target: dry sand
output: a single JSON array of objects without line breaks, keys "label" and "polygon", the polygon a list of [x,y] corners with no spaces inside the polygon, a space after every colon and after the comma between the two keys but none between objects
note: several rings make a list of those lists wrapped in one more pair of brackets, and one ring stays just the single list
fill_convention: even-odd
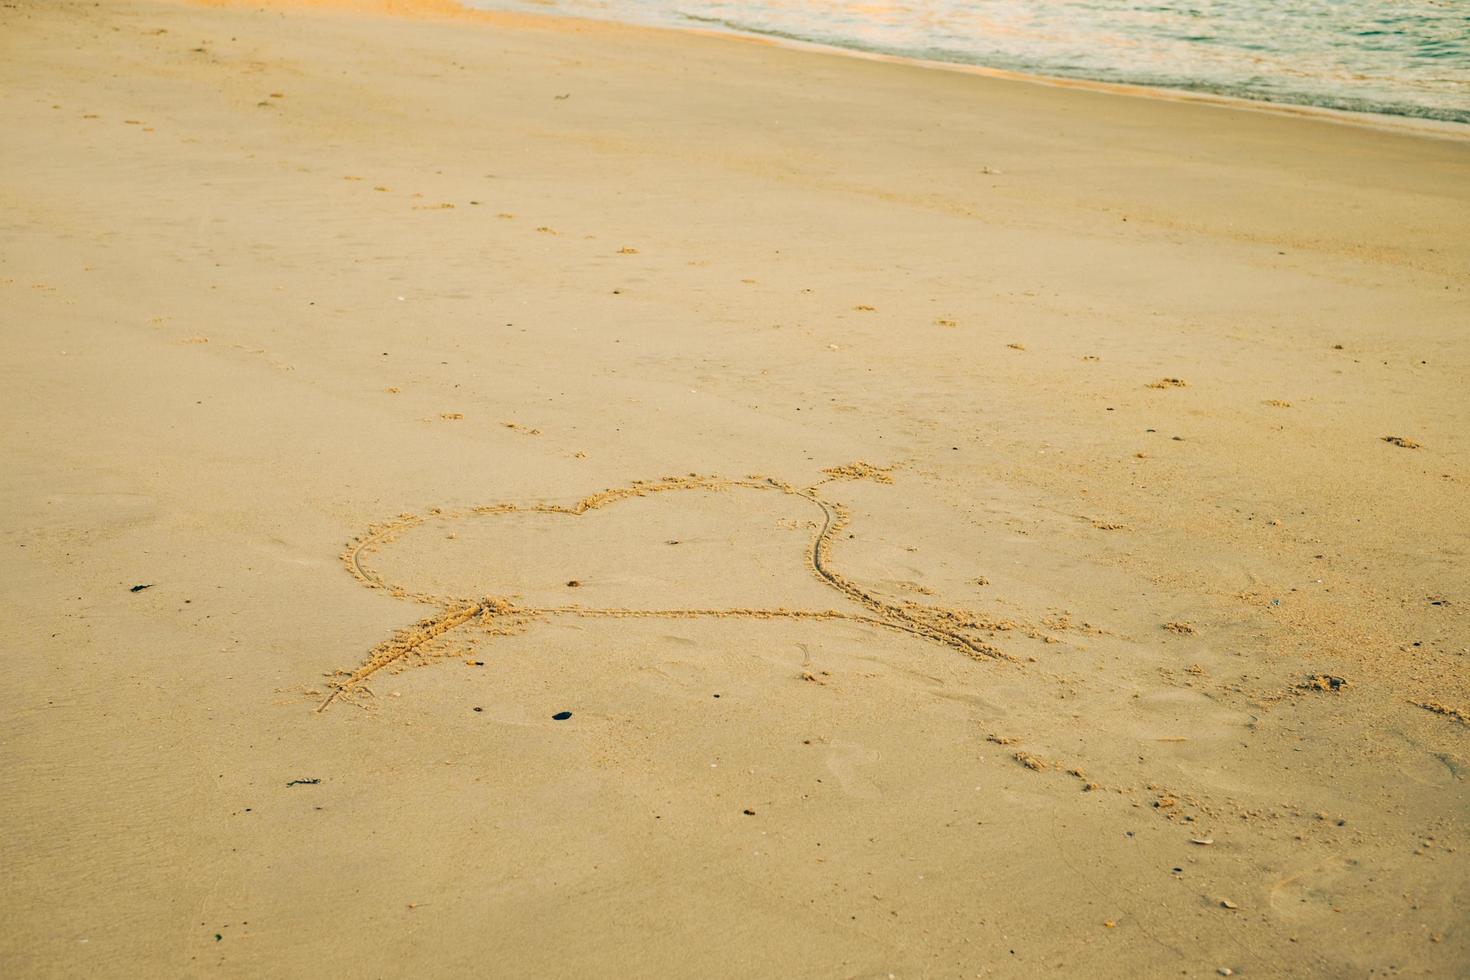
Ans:
[{"label": "dry sand", "polygon": [[0,972],[7,976],[894,976],[1458,976],[1470,971],[1467,775],[1470,771],[1470,140],[995,79],[696,35],[486,16],[421,5],[416,17],[308,8],[18,1],[0,8],[0,208],[5,663]]}]

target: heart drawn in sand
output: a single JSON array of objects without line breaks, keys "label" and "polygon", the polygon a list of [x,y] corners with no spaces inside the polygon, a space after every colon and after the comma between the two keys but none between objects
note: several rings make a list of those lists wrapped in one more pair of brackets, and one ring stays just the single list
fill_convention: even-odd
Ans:
[{"label": "heart drawn in sand", "polygon": [[[839,573],[831,562],[833,540],[849,519],[842,506],[824,499],[815,487],[799,488],[768,477],[754,476],[738,479],[694,475],[635,482],[627,486],[604,490],[571,503],[501,503],[452,511],[435,509],[425,516],[406,514],[373,527],[349,545],[340,557],[349,572],[364,586],[437,608],[437,612],[381,642],[355,670],[338,672],[319,711],[362,690],[367,679],[420,653],[428,645],[454,630],[474,627],[491,636],[522,632],[534,623],[557,615],[590,618],[721,618],[839,620],[909,634],[978,659],[1013,659],[975,634],[1005,627],[969,612],[880,597]],[[803,564],[810,575],[848,608],[731,607],[719,608],[659,608],[611,607],[577,603],[519,604],[508,597],[443,595],[414,590],[388,581],[371,560],[409,531],[437,522],[449,525],[474,520],[493,520],[511,515],[557,515],[576,520],[626,501],[675,493],[755,492],[781,494],[800,501],[810,509],[812,534],[802,554],[792,553],[791,562]],[[565,583],[572,591],[582,584],[574,580]]]}]

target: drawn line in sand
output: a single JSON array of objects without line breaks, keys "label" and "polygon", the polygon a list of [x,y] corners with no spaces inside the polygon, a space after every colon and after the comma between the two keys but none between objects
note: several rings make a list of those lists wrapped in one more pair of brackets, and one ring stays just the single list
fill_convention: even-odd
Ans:
[{"label": "drawn line in sand", "polygon": [[[361,686],[370,676],[407,658],[427,644],[473,621],[490,636],[520,633],[532,622],[552,617],[697,619],[704,618],[791,619],[852,622],[909,634],[959,652],[974,659],[1017,659],[969,633],[1002,631],[1014,628],[1011,622],[991,620],[966,611],[884,599],[857,585],[832,567],[830,559],[833,538],[849,521],[844,507],[822,498],[814,488],[800,488],[762,475],[738,479],[693,475],[635,482],[627,486],[604,490],[567,505],[551,503],[520,504],[502,503],[453,511],[433,510],[426,516],[407,514],[371,527],[340,555],[349,573],[367,588],[388,591],[393,596],[440,607],[440,612],[396,633],[373,649],[361,665],[331,683],[332,692],[316,709],[321,711]],[[496,596],[476,599],[413,592],[390,583],[365,560],[406,532],[431,521],[453,521],[471,517],[537,513],[578,516],[627,500],[670,491],[728,491],[738,489],[781,493],[808,501],[822,515],[803,560],[819,581],[864,609],[862,613],[831,609],[743,608],[702,609],[692,608],[654,610],[592,607],[580,605],[524,606]]]}]

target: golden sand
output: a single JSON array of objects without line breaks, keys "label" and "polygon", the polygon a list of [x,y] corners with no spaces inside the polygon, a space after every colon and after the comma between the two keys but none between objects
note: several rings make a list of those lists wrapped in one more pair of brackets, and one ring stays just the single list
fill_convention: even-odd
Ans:
[{"label": "golden sand", "polygon": [[0,389],[6,514],[5,889],[0,961],[12,976],[1293,976],[1465,975],[1470,519],[1470,140],[1323,116],[1024,80],[700,35],[465,11],[444,1],[60,2],[1,6],[0,296],[9,371]]}]

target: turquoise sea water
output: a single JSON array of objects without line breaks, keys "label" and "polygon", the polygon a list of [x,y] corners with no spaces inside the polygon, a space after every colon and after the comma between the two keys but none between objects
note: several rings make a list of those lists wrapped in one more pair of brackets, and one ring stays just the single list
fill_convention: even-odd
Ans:
[{"label": "turquoise sea water", "polygon": [[1046,75],[1164,87],[1268,101],[1470,123],[1470,0],[1197,0],[1193,2],[1147,2],[1143,0],[470,0],[475,6],[597,18],[644,25],[709,28],[812,42],[893,55],[984,66]]}]

